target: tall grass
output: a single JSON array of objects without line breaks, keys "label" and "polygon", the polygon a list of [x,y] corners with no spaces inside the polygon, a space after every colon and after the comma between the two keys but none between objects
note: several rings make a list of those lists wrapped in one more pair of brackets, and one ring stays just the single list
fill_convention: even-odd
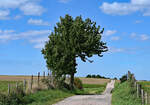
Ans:
[{"label": "tall grass", "polygon": [[115,84],[115,88],[112,93],[112,105],[141,105],[141,100],[136,98],[136,90],[133,88],[132,88],[130,83],[129,82],[126,82],[122,83],[117,83]]},{"label": "tall grass", "polygon": [[27,99],[28,101],[29,104],[26,105],[51,105],[65,98],[73,95],[73,93],[67,91],[55,90],[46,90],[44,91],[40,91],[36,93],[28,95],[24,97],[26,101]]},{"label": "tall grass", "polygon": [[11,86],[11,89],[15,88],[16,83],[20,83],[18,84],[21,85],[21,82],[19,81],[0,81],[0,93],[7,93],[8,89],[8,84],[12,85]]}]

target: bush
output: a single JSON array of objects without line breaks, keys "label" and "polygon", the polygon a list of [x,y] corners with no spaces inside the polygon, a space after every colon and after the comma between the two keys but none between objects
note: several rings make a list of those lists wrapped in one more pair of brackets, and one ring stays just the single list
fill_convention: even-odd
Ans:
[{"label": "bush", "polygon": [[50,78],[47,78],[40,80],[46,85],[48,89],[54,89],[53,82],[52,84],[52,79]]},{"label": "bush", "polygon": [[100,75],[96,75],[96,78],[101,78],[101,76]]},{"label": "bush", "polygon": [[75,78],[74,81],[74,86],[79,89],[83,89],[83,85],[81,80],[79,78]]},{"label": "bush", "polygon": [[125,82],[126,80],[127,82],[127,75],[123,75],[120,79],[121,83]]},{"label": "bush", "polygon": [[26,101],[24,99],[25,94],[24,93],[22,88],[20,87],[19,87],[13,91],[8,95],[2,94],[0,94],[0,105],[26,105]]},{"label": "bush", "polygon": [[87,78],[91,78],[91,75],[89,74],[85,77]]},{"label": "bush", "polygon": [[93,75],[90,77],[95,78],[96,78],[96,75]]}]

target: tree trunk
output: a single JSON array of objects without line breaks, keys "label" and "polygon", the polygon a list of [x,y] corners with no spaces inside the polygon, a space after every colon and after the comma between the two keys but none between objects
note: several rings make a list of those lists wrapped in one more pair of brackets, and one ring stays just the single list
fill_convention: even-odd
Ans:
[{"label": "tree trunk", "polygon": [[70,87],[72,91],[74,88],[74,73],[72,73],[70,79]]}]

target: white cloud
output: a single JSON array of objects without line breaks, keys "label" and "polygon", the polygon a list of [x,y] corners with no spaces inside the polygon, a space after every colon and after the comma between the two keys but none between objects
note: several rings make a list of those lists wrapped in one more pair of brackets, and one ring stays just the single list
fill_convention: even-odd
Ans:
[{"label": "white cloud", "polygon": [[143,22],[140,20],[136,20],[135,23],[138,24]]},{"label": "white cloud", "polygon": [[24,12],[25,15],[40,15],[44,12],[44,8],[41,6],[34,3],[27,3],[23,5],[20,7],[20,10]]},{"label": "white cloud", "polygon": [[[22,11],[24,11],[22,12],[26,15],[40,15],[44,12],[44,8],[40,5],[37,3],[39,3],[38,1],[40,0],[0,0],[0,9],[2,9],[0,12],[0,16],[1,14],[2,15],[1,11],[3,10],[4,11],[9,11],[7,10],[11,11],[13,9],[18,9]],[[5,12],[5,14],[3,11],[3,15],[4,14],[8,16],[9,14],[9,12]],[[17,16],[16,19],[17,19],[21,17]],[[1,19],[1,16],[0,17]]]},{"label": "white cloud", "polygon": [[144,34],[140,35],[140,40],[144,41],[149,39],[150,37],[148,35]]},{"label": "white cloud", "polygon": [[21,18],[23,17],[21,15],[17,15],[13,18],[16,20],[20,19]]},{"label": "white cloud", "polygon": [[45,41],[49,40],[48,39],[48,37],[51,31],[49,30],[32,30],[24,32],[18,33],[17,33],[13,30],[0,30],[0,42],[4,42],[14,40],[24,39],[30,42],[30,43],[34,43],[35,44],[35,48],[41,48],[38,46],[41,46],[45,44]]},{"label": "white cloud", "polygon": [[32,19],[32,18],[28,20],[28,24],[38,25],[43,26],[49,26],[51,24],[48,22],[44,21],[41,19]]},{"label": "white cloud", "polygon": [[9,19],[9,14],[11,13],[7,10],[0,10],[0,20],[4,20]]},{"label": "white cloud", "polygon": [[137,36],[136,33],[131,33],[131,36],[130,34],[131,38],[135,38]]},{"label": "white cloud", "polygon": [[16,8],[25,3],[30,0],[0,0],[0,8],[8,8],[6,9],[11,8]]},{"label": "white cloud", "polygon": [[116,2],[110,3],[104,2],[100,7],[100,8],[104,13],[114,15],[125,15],[137,12],[142,12],[143,16],[150,16],[150,0],[130,0],[130,2],[126,2],[122,3]]},{"label": "white cloud", "polygon": [[112,36],[114,37],[111,37],[111,40],[115,41],[120,40],[120,37],[116,36]]},{"label": "white cloud", "polygon": [[40,48],[40,49],[44,47],[46,41],[48,41],[48,37],[39,37],[41,38],[31,39],[30,42],[35,44],[34,47],[35,48]]},{"label": "white cloud", "polygon": [[118,48],[110,47],[109,52],[114,53],[125,52],[125,49],[123,48]]},{"label": "white cloud", "polygon": [[137,35],[136,33],[131,33],[130,37],[131,35],[131,38],[138,40],[145,41],[149,39],[150,39],[150,36],[146,34]]},{"label": "white cloud", "polygon": [[67,3],[71,0],[59,0],[59,2],[63,3]]},{"label": "white cloud", "polygon": [[116,33],[118,31],[114,30],[107,30],[104,34],[104,36],[110,36]]}]

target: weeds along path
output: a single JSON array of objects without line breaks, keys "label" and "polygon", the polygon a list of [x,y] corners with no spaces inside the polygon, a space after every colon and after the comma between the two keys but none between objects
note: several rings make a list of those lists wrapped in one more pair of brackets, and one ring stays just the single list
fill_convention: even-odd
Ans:
[{"label": "weeds along path", "polygon": [[53,105],[111,105],[111,96],[112,98],[111,90],[114,88],[115,80],[111,80],[111,82],[107,84],[106,88],[102,95],[78,95],[67,98],[66,99],[55,104]]}]

